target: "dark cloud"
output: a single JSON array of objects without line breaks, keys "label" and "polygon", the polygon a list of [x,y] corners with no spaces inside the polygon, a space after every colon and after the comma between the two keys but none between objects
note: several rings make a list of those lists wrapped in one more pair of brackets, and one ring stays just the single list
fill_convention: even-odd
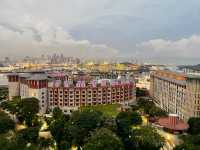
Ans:
[{"label": "dark cloud", "polygon": [[16,26],[12,25],[8,23],[2,22],[0,22],[0,26],[1,26],[8,29],[9,30],[14,31],[12,32],[17,32],[21,34],[24,32],[23,30]]}]

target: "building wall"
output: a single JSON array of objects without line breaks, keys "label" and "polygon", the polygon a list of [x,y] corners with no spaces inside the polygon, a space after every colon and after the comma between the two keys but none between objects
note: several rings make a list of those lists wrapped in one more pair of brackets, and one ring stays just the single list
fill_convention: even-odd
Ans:
[{"label": "building wall", "polygon": [[8,83],[9,95],[9,100],[13,100],[11,99],[16,96],[20,96],[20,86],[19,82],[10,82]]},{"label": "building wall", "polygon": [[22,99],[25,98],[27,98],[29,95],[29,88],[27,84],[20,83],[20,95]]},{"label": "building wall", "polygon": [[190,78],[187,79],[186,91],[187,99],[186,97],[185,113],[186,119],[189,119],[191,117],[200,117],[200,79]]},{"label": "building wall", "polygon": [[150,94],[157,106],[170,113],[172,113],[176,114],[182,119],[186,121],[191,117],[200,117],[200,79],[190,78],[188,77],[182,78],[182,76],[179,78],[174,78],[173,75],[168,74],[168,76],[166,76],[166,74],[163,74],[155,73],[151,75]]},{"label": "building wall", "polygon": [[48,90],[48,96],[49,102],[48,106],[50,110],[51,110],[56,107],[57,107],[61,108],[64,112],[68,112],[71,110],[77,109],[82,106],[91,105],[106,104],[123,103],[131,101],[132,101],[136,100],[132,84],[131,86],[109,87],[102,87],[92,88],[87,87],[83,88],[57,88],[49,87]]},{"label": "building wall", "polygon": [[42,113],[46,113],[47,109],[48,102],[47,99],[47,88],[36,89],[30,88],[28,89],[28,93],[26,94],[27,96],[23,98],[33,97],[37,98],[39,100],[40,112]]},{"label": "building wall", "polygon": [[20,96],[20,85],[19,78],[17,74],[11,74],[13,75],[8,75],[7,78],[8,78],[8,82],[9,96],[9,100],[13,100],[11,99],[16,96]]}]

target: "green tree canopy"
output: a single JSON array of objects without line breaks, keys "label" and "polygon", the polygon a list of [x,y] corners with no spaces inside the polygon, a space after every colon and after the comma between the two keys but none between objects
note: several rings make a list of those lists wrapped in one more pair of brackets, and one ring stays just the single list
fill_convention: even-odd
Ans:
[{"label": "green tree canopy", "polygon": [[83,147],[84,150],[124,150],[123,144],[122,143],[119,137],[117,137],[117,135],[111,131],[105,128],[102,128],[98,130],[92,134],[92,135],[88,140],[88,141]]},{"label": "green tree canopy", "polygon": [[116,118],[116,122],[118,131],[118,134],[123,137],[128,136],[129,133],[133,125],[140,125],[142,123],[142,119],[140,115],[136,112],[120,112]]},{"label": "green tree canopy", "polygon": [[192,134],[200,134],[200,118],[195,118],[193,117],[188,120],[189,128],[188,132]]},{"label": "green tree canopy", "polygon": [[30,127],[23,129],[18,132],[16,138],[17,142],[21,144],[22,145],[26,145],[28,143],[37,144],[37,140],[39,135],[39,128],[37,127]]},{"label": "green tree canopy", "polygon": [[0,135],[2,133],[6,133],[10,130],[14,130],[15,128],[15,123],[8,115],[1,111],[0,112]]},{"label": "green tree canopy", "polygon": [[69,130],[71,135],[73,139],[73,144],[77,145],[78,146],[82,146],[84,143],[84,139],[88,137],[90,132],[101,126],[103,121],[103,117],[101,112],[93,110],[83,110],[85,111],[81,111],[73,112],[71,117],[70,122]]},{"label": "green tree canopy", "polygon": [[49,128],[54,140],[56,141],[58,150],[60,150],[69,149],[71,146],[72,140],[69,130],[69,122],[68,117],[66,120],[66,118],[63,114],[62,117],[59,117],[52,121],[51,122]]},{"label": "green tree canopy", "polygon": [[133,130],[130,136],[130,142],[132,143],[131,146],[132,144],[132,149],[141,150],[158,150],[163,147],[164,143],[165,143],[164,138],[160,136],[154,128],[147,126],[148,127],[143,127],[139,129]]},{"label": "green tree canopy", "polygon": [[195,145],[190,143],[186,143],[179,145],[174,148],[173,150],[199,150],[200,148],[200,146],[199,145]]},{"label": "green tree canopy", "polygon": [[141,97],[148,96],[149,95],[148,90],[139,88],[137,86],[136,91],[136,95],[137,97]]},{"label": "green tree canopy", "polygon": [[14,99],[9,101],[5,101],[1,103],[1,107],[6,110],[13,114],[16,114],[19,110],[18,104],[21,100],[20,97],[15,97]]},{"label": "green tree canopy", "polygon": [[53,119],[55,119],[59,118],[63,116],[63,112],[62,111],[59,107],[55,107],[53,110]]},{"label": "green tree canopy", "polygon": [[21,99],[23,100],[19,101],[18,105],[19,109],[17,113],[17,116],[20,118],[22,118],[28,126],[32,126],[33,124],[32,122],[34,118],[39,111],[39,100],[35,98],[24,98],[26,99]]},{"label": "green tree canopy", "polygon": [[3,100],[5,100],[8,96],[8,88],[4,87],[1,87],[0,90],[0,101]]},{"label": "green tree canopy", "polygon": [[15,140],[6,138],[7,137],[0,137],[0,148],[3,150],[24,150],[25,147],[17,143]]},{"label": "green tree canopy", "polygon": [[149,113],[150,117],[160,117],[167,116],[167,113],[165,111],[158,107],[154,106],[153,106],[149,109]]},{"label": "green tree canopy", "polygon": [[193,135],[188,134],[188,135],[181,136],[181,137],[184,142],[184,143],[175,147],[174,150],[184,150],[182,149],[189,150],[196,150],[200,149],[200,134],[196,135],[197,134]]},{"label": "green tree canopy", "polygon": [[43,138],[39,138],[38,141],[38,149],[41,150],[51,150],[49,149],[54,147],[54,141],[52,139],[48,138],[49,139]]}]

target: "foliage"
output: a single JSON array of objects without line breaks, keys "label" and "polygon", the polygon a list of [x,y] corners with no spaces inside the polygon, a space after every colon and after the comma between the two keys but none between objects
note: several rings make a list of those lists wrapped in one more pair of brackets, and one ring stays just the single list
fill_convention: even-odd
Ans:
[{"label": "foliage", "polygon": [[10,130],[14,130],[15,128],[15,123],[8,115],[1,111],[0,112],[0,135],[2,133],[6,133]]},{"label": "foliage", "polygon": [[200,132],[200,118],[195,118],[193,117],[188,120],[189,128],[188,132],[191,134],[199,134]]},{"label": "foliage", "polygon": [[73,112],[70,120],[70,124],[69,129],[70,133],[72,136],[73,140],[73,144],[76,144],[78,146],[82,146],[84,143],[84,139],[88,137],[90,132],[101,126],[103,121],[102,113],[98,111],[90,110],[83,110],[85,111],[81,111]]},{"label": "foliage", "polygon": [[62,110],[58,107],[55,107],[53,110],[53,119],[55,119],[60,118],[63,114]]},{"label": "foliage", "polygon": [[18,98],[14,98],[13,100],[9,101],[5,101],[1,103],[1,107],[6,110],[13,114],[16,114],[19,110],[18,103],[22,100]]},{"label": "foliage", "polygon": [[174,150],[184,150],[182,149],[189,150],[195,150],[200,149],[200,134],[198,135],[187,135],[180,137],[183,139],[184,143],[175,147]]},{"label": "foliage", "polygon": [[137,111],[141,108],[140,107],[136,105],[132,105],[132,107],[131,105],[132,111]]},{"label": "foliage", "polygon": [[39,111],[39,103],[38,99],[34,98],[24,98],[26,99],[21,99],[23,100],[19,101],[18,105],[19,109],[17,113],[17,117],[19,117],[23,119],[28,126],[33,126],[33,123],[32,122],[34,118]]},{"label": "foliage", "polygon": [[139,97],[143,97],[148,96],[148,91],[146,89],[142,89],[137,87],[136,90],[136,96]]},{"label": "foliage", "polygon": [[104,118],[104,120],[102,126],[103,127],[108,129],[116,133],[117,131],[117,126],[116,122],[114,118]]},{"label": "foliage", "polygon": [[65,121],[64,118],[60,118],[60,119],[55,120],[51,123],[49,128],[52,135],[57,144],[57,148],[60,150],[63,148],[63,144],[64,142],[66,146],[67,144],[68,149],[70,147],[72,139],[71,141],[71,137],[69,133],[68,126],[68,122]]},{"label": "foliage", "polygon": [[50,139],[40,138],[38,141],[38,149],[41,150],[48,150],[53,147],[54,147],[54,143],[52,139]]},{"label": "foliage", "polygon": [[116,118],[116,121],[118,133],[120,136],[124,137],[128,136],[129,133],[132,128],[133,125],[141,125],[142,123],[142,119],[140,115],[136,112],[121,112],[121,114],[120,112]]},{"label": "foliage", "polygon": [[149,110],[149,116],[152,117],[158,117],[167,116],[167,113],[160,108],[155,106],[152,106]]},{"label": "foliage", "polygon": [[143,98],[139,98],[137,101],[138,106],[141,108],[143,108],[145,113],[148,114],[149,114],[149,110],[154,106],[154,103],[153,102],[148,100],[148,99]]},{"label": "foliage", "polygon": [[22,145],[26,145],[28,143],[36,144],[37,143],[39,128],[37,127],[30,127],[23,129],[18,132],[16,138],[17,138],[17,142],[21,144]]},{"label": "foliage", "polygon": [[150,115],[150,117],[156,117],[167,116],[167,113],[163,110],[160,108],[156,106],[155,105],[153,102],[154,101],[149,101],[149,99],[141,98],[140,97],[137,101],[138,106],[143,109],[145,113]]},{"label": "foliage", "polygon": [[185,143],[180,145],[179,145],[174,148],[173,150],[199,150],[200,148],[200,146],[199,146],[192,144]]},{"label": "foliage", "polygon": [[64,115],[62,111],[58,108],[54,108],[53,113],[53,120],[49,121],[50,125],[49,128],[52,135],[57,144],[57,146],[58,150],[70,149],[69,148],[71,147],[72,139],[70,134],[69,133],[69,117],[68,115]]},{"label": "foliage", "polygon": [[24,150],[24,146],[21,145],[16,142],[15,140],[11,139],[10,140],[4,137],[0,137],[0,148],[3,148],[3,150]]},{"label": "foliage", "polygon": [[8,88],[4,87],[1,87],[0,90],[0,101],[3,100],[7,99],[8,97]]},{"label": "foliage", "polygon": [[109,130],[105,128],[102,128],[93,133],[91,137],[88,140],[88,141],[83,147],[84,150],[95,150],[93,149],[98,150],[124,150],[124,149],[123,145],[121,141],[116,135],[116,134]]},{"label": "foliage", "polygon": [[141,150],[158,150],[163,147],[164,143],[165,143],[164,138],[160,136],[154,128],[150,127],[143,127],[139,129],[137,129],[132,131],[130,138],[130,142],[132,143],[132,149]]},{"label": "foliage", "polygon": [[34,98],[29,98],[21,99],[18,97],[17,97],[13,99],[14,100],[3,102],[1,105],[2,108],[7,110],[11,113],[16,115],[20,121],[25,121],[25,123],[29,126],[33,126],[33,122],[32,122],[36,116],[36,115],[39,111],[39,103],[38,99]]}]

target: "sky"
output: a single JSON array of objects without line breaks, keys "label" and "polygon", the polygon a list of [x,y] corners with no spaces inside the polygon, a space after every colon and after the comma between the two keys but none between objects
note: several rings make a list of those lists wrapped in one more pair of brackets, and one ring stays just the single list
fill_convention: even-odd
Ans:
[{"label": "sky", "polygon": [[0,59],[7,56],[17,58],[27,56],[37,56],[44,54],[62,53],[67,56],[74,56],[84,58],[98,58],[107,59],[120,57],[140,59],[147,61],[162,63],[168,63],[191,64],[200,63],[200,0],[0,0]]}]

